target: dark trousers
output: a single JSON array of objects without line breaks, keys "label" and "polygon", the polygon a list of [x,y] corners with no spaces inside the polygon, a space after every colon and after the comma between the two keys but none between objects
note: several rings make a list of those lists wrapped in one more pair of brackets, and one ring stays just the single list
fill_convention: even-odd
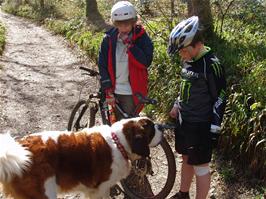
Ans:
[{"label": "dark trousers", "polygon": [[[133,100],[133,96],[131,95],[125,95],[115,94],[115,97],[118,102],[119,106],[121,107],[124,112],[130,115],[132,115],[134,112],[136,107]],[[122,119],[124,118],[122,114],[121,114],[119,110],[116,109],[115,111],[116,119],[117,121]]]}]

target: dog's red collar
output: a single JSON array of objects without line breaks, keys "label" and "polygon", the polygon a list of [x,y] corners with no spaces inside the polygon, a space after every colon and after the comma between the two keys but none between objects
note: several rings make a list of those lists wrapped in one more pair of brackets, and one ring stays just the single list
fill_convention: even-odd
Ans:
[{"label": "dog's red collar", "polygon": [[116,144],[123,157],[127,160],[128,160],[128,157],[125,149],[121,143],[120,143],[119,139],[115,133],[113,131],[111,134],[112,138]]}]

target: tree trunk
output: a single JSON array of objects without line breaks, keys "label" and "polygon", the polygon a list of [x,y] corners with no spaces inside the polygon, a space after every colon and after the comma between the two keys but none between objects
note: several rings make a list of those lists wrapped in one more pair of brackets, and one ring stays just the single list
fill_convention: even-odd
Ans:
[{"label": "tree trunk", "polygon": [[170,20],[171,24],[170,22],[168,26],[170,31],[173,29],[173,25],[176,25],[172,23],[174,22],[173,21],[175,14],[175,5],[174,1],[176,0],[171,0],[171,4],[170,2],[171,8],[171,14],[170,18],[171,16]]},{"label": "tree trunk", "polygon": [[95,0],[86,0],[86,14],[87,22],[96,26],[100,29],[109,29],[111,26],[108,24],[107,24],[98,10],[97,1]]},{"label": "tree trunk", "polygon": [[40,0],[40,8],[42,12],[44,9],[44,0]]},{"label": "tree trunk", "polygon": [[86,15],[87,19],[91,20],[98,19],[102,19],[102,17],[98,10],[97,3],[97,1],[95,0],[86,0]]},{"label": "tree trunk", "polygon": [[187,0],[187,5],[188,15],[190,16],[194,15],[191,13],[193,13],[193,9],[192,0]]},{"label": "tree trunk", "polygon": [[203,26],[205,36],[212,36],[213,32],[213,21],[212,17],[210,4],[210,0],[188,0],[188,15],[190,16],[195,15],[199,16],[200,21]]}]

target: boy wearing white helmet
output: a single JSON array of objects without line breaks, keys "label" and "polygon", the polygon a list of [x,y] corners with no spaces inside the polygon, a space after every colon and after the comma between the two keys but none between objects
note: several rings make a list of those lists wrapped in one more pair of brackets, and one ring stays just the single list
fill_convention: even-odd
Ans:
[{"label": "boy wearing white helmet", "polygon": [[199,27],[199,19],[196,15],[180,22],[172,31],[169,38],[168,53],[171,55],[178,52],[181,58],[182,63],[180,93],[169,115],[174,118],[179,118],[180,127],[175,134],[175,147],[177,152],[181,154],[183,159],[181,171],[181,180],[180,191],[170,199],[185,199],[189,198],[189,191],[193,176],[196,175],[196,199],[206,199],[210,186],[210,173],[209,162],[211,161],[212,149],[216,147],[220,133],[220,129],[226,102],[225,89],[226,91],[225,71],[219,60],[211,51],[209,47],[205,47]]},{"label": "boy wearing white helmet", "polygon": [[[106,95],[107,102],[113,105],[116,99],[125,112],[129,114],[133,113],[138,102],[138,100],[135,94],[140,92],[143,96],[147,96],[148,82],[148,74],[147,69],[151,64],[153,56],[153,45],[151,40],[142,26],[137,24],[137,15],[136,10],[130,2],[126,1],[119,1],[112,7],[111,14],[111,20],[114,26],[113,28],[106,32],[102,42],[99,54],[99,70],[101,77],[101,87]],[[117,119],[121,119],[122,117],[117,110],[116,115]],[[143,107],[138,110],[140,112]]]}]

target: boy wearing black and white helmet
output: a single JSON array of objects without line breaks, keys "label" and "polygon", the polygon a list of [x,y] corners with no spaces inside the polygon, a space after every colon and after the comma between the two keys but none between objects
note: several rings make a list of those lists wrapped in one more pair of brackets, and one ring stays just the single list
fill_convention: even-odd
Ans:
[{"label": "boy wearing black and white helmet", "polygon": [[[151,40],[142,25],[137,24],[137,15],[135,7],[129,1],[119,1],[111,8],[111,20],[114,26],[113,28],[106,32],[102,42],[99,54],[99,70],[101,78],[101,89],[105,92],[107,101],[109,104],[113,105],[116,100],[124,111],[128,114],[132,114],[134,111],[138,103],[138,99],[135,94],[140,92],[143,96],[147,96],[148,88],[148,73],[147,69],[151,64],[153,56],[153,45]],[[122,117],[119,111],[116,111],[116,117],[119,121]],[[139,108],[138,112],[140,112],[143,107]]]},{"label": "boy wearing black and white helmet", "polygon": [[183,160],[181,174],[181,180],[180,191],[172,197],[172,199],[189,198],[189,190],[192,179],[195,173],[197,188],[196,199],[206,199],[210,186],[210,174],[209,163],[211,160],[212,150],[217,144],[217,140],[220,134],[220,129],[226,102],[226,96],[225,92],[226,88],[225,71],[218,58],[212,53],[210,48],[205,46],[202,37],[199,23],[199,19],[196,15],[182,21],[171,31],[169,39],[168,52],[170,55],[177,53],[180,55],[182,63],[180,93],[169,115],[174,118],[179,118],[179,121],[182,121],[179,129],[176,133],[176,151],[182,155]]}]

